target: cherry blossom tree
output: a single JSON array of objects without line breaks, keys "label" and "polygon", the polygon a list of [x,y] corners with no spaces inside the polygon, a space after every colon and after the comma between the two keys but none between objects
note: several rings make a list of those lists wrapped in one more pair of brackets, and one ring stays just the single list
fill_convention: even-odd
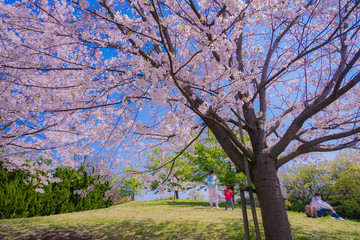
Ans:
[{"label": "cherry blossom tree", "polygon": [[[119,160],[121,164],[138,167],[149,165],[143,153],[156,147],[161,148],[164,157],[171,152],[187,148],[195,140],[190,137],[207,127],[211,130],[230,159],[241,171],[245,171],[245,160],[249,164],[251,175],[260,202],[266,239],[291,239],[292,235],[280,189],[277,171],[281,166],[298,157],[313,152],[324,152],[359,146],[360,97],[359,84],[360,31],[359,0],[197,0],[59,0],[47,1],[39,0],[5,1],[0,2],[0,81],[0,159],[8,169],[22,169],[31,173],[39,169],[46,171],[58,165],[73,166],[72,155],[95,155],[99,152],[110,152],[107,161],[102,162],[103,172],[109,171],[108,164]],[[25,164],[39,156],[54,159],[51,165]],[[251,140],[244,143],[243,136]],[[163,165],[172,163],[164,159]]]}]

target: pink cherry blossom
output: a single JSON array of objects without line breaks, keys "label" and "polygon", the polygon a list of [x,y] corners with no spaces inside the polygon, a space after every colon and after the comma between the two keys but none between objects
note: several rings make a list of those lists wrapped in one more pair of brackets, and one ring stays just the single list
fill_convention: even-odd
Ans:
[{"label": "pink cherry blossom", "polygon": [[[266,216],[279,216],[266,218],[264,224],[265,233],[277,240],[279,235],[291,236],[289,225],[281,198],[281,193],[277,185],[276,169],[296,158],[308,153],[334,151],[350,147],[359,147],[360,58],[359,1],[346,0],[306,1],[301,0],[289,1],[260,0],[180,1],[169,0],[157,1],[86,1],[74,2],[61,0],[49,1],[34,1],[23,0],[12,3],[0,1],[1,30],[0,35],[0,160],[9,171],[19,169],[34,176],[39,171],[48,172],[60,166],[78,167],[74,156],[92,156],[98,173],[108,179],[126,167],[144,173],[141,180],[147,183],[159,180],[159,176],[144,169],[149,163],[148,153],[157,148],[161,151],[160,165],[172,164],[165,156],[189,147],[204,125],[211,130],[231,160],[241,171],[245,171],[244,159],[248,159],[254,184]],[[51,164],[36,164],[39,157],[51,160]],[[45,179],[38,179],[39,184],[54,180],[50,173]],[[173,180],[172,172],[163,172]],[[165,190],[169,185],[165,182],[160,187]],[[243,142],[242,133],[249,141]],[[275,215],[270,211],[283,211]]]}]

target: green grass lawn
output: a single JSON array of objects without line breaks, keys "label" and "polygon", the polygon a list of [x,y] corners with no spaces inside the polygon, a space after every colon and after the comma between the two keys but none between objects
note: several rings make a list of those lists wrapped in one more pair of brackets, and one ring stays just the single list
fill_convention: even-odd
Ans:
[{"label": "green grass lawn", "polygon": [[[138,201],[125,203],[104,209],[57,215],[24,219],[0,220],[0,239],[75,239],[156,239],[244,239],[241,207],[237,207],[234,211],[225,211],[222,206],[220,210],[208,208],[208,202],[185,200],[160,200],[156,201]],[[307,218],[305,214],[288,212],[293,232],[296,239],[360,239],[360,222],[334,220],[329,217],[315,219]],[[254,238],[254,230],[252,229],[252,238]],[[251,212],[247,211],[250,218]]]}]

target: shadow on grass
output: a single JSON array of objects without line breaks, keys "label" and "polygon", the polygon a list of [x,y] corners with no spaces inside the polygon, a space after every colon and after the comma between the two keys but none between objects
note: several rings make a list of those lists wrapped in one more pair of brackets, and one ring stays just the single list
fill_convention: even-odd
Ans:
[{"label": "shadow on grass", "polygon": [[188,200],[156,200],[148,203],[147,205],[166,205],[183,206],[209,206],[209,202],[204,201]]},{"label": "shadow on grass", "polygon": [[115,206],[123,204],[130,202],[131,201],[118,201],[120,202],[116,202],[111,205],[114,206]]},{"label": "shadow on grass", "polygon": [[312,239],[321,240],[333,240],[337,239],[356,240],[360,240],[360,236],[359,234],[354,232],[340,231],[339,230],[334,233],[330,233],[323,231],[307,231],[306,229],[300,228],[294,228],[293,226],[292,231],[293,235],[294,235],[296,240],[314,240]]},{"label": "shadow on grass", "polygon": [[[243,233],[233,229],[229,233],[224,229],[219,229],[216,224],[203,224],[196,223],[169,221],[156,222],[150,219],[145,220],[135,221],[110,222],[105,224],[87,225],[73,225],[65,226],[55,225],[44,227],[35,227],[29,224],[20,226],[20,224],[0,226],[0,239],[28,239],[32,240],[59,239],[63,240],[104,239],[119,239],[124,240],[129,239],[133,240],[138,239],[200,239],[242,239]],[[238,235],[241,238],[233,238]]]},{"label": "shadow on grass", "polygon": [[[347,240],[360,240],[360,236],[358,232],[339,231],[339,230],[335,233],[331,233],[324,231],[318,230],[320,231],[309,231],[301,227],[296,228],[292,227],[292,232],[294,236],[295,240],[334,240],[338,239]],[[226,230],[229,234],[227,237],[234,239],[245,239],[245,235],[243,227],[242,220],[234,222],[235,221],[228,221],[226,225]],[[252,225],[252,221],[250,221],[250,239],[256,239],[255,230],[254,226]],[[261,233],[263,240],[265,235],[263,230],[261,228]],[[235,233],[233,230],[231,233],[231,229],[239,229]]]},{"label": "shadow on grass", "polygon": [[[159,221],[148,218],[144,218],[138,221],[132,220],[124,220],[120,221],[110,220],[100,220],[103,222],[91,223],[68,223],[64,224],[52,222],[42,222],[38,224],[35,219],[25,219],[12,222],[0,221],[0,239],[18,239],[43,240],[47,239],[51,240],[58,239],[64,240],[101,239],[122,239],[126,240],[149,239],[165,239],[169,240],[174,239],[187,239],[191,240],[220,239],[228,240],[233,239],[245,239],[243,223],[239,215],[239,219],[234,220],[218,218],[216,222],[198,222],[180,219]],[[356,239],[360,240],[360,235],[354,232],[338,231],[332,234],[325,231],[308,231],[304,226],[300,225],[300,227],[293,227],[292,229],[296,240],[321,239]],[[177,200],[171,200],[169,201],[154,201],[145,203],[145,206],[158,205],[172,205],[180,207],[190,207],[202,209],[209,207],[209,203],[205,201]],[[254,228],[250,227],[251,239],[255,239]],[[132,207],[141,206],[142,202],[129,205]],[[176,214],[176,212],[169,211],[169,214]],[[249,224],[252,225],[252,220]]]},{"label": "shadow on grass", "polygon": [[[157,222],[151,219],[146,219],[139,221],[132,221],[128,220],[119,222],[110,222],[99,224],[88,225],[81,224],[64,226],[55,224],[44,226],[35,226],[29,222],[22,222],[15,224],[0,224],[0,239],[12,239],[43,240],[47,239],[52,240],[65,240],[106,239],[136,240],[139,239],[165,239],[169,240],[174,239],[187,239],[191,240],[214,239],[245,239],[244,231],[241,219],[237,221],[225,220],[221,228],[215,223],[182,222],[180,221],[165,221]],[[328,233],[319,231],[307,231],[301,227],[292,229],[296,240],[321,239],[360,239],[358,234],[340,231],[332,235]],[[251,239],[255,239],[254,230],[253,226],[250,226]]]},{"label": "shadow on grass", "polygon": [[[208,201],[204,201],[188,200],[157,200],[153,201],[150,201],[152,202],[145,205],[172,205],[182,207],[180,206],[187,207],[197,207],[201,206],[204,207],[208,207],[210,206]],[[221,207],[225,208],[226,203],[219,203],[219,207]],[[241,207],[241,205],[234,203],[234,207]],[[215,207],[215,202],[214,205]],[[231,207],[230,204],[229,206]]]}]

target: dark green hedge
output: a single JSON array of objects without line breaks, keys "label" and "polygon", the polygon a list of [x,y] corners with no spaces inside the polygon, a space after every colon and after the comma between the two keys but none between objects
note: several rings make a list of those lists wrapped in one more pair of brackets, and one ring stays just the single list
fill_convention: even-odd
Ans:
[{"label": "dark green hedge", "polygon": [[294,201],[292,202],[288,202],[290,203],[286,205],[286,210],[296,212],[305,212],[305,204],[300,202],[301,201]]},{"label": "dark green hedge", "polygon": [[334,196],[330,197],[329,202],[336,212],[341,216],[345,218],[349,218],[353,219],[360,220],[360,199],[357,199],[345,196],[341,196],[337,195],[338,196]]},{"label": "dark green hedge", "polygon": [[[109,207],[113,204],[111,198],[105,199],[105,192],[111,188],[108,182],[102,184],[93,184],[100,179],[91,176],[81,167],[77,170],[66,168],[59,168],[55,171],[54,176],[64,180],[59,183],[51,183],[43,188],[46,193],[41,193],[34,191],[37,187],[32,184],[25,184],[24,182],[28,177],[24,172],[17,170],[9,172],[0,165],[0,219],[39,216],[64,213]],[[76,190],[86,190],[93,185],[94,189],[88,193],[85,197],[72,193]]]}]

